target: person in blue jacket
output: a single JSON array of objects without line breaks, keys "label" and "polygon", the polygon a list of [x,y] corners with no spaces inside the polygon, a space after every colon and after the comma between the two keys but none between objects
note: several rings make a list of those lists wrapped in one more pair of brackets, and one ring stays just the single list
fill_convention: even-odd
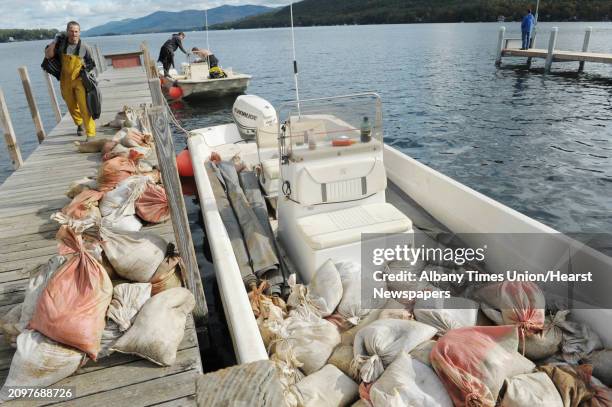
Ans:
[{"label": "person in blue jacket", "polygon": [[531,9],[528,9],[527,15],[523,18],[521,26],[522,36],[522,50],[526,50],[526,49],[530,48],[530,38],[531,34],[535,21],[535,19],[532,13]]}]

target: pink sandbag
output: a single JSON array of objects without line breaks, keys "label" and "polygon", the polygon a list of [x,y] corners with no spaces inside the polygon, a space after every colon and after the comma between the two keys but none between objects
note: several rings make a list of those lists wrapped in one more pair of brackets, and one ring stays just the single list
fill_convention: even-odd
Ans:
[{"label": "pink sandbag", "polygon": [[170,212],[167,198],[165,190],[163,186],[157,185],[152,183],[148,183],[144,191],[135,203],[136,213],[141,219],[151,223],[160,223],[164,222],[170,218]]},{"label": "pink sandbag", "polygon": [[504,325],[516,325],[520,327],[523,334],[527,332],[531,333],[540,331],[544,327],[545,317],[545,297],[538,285],[530,282],[514,282],[504,281],[504,282],[487,285],[476,292],[476,297],[496,309],[501,313],[501,318]]},{"label": "pink sandbag", "polygon": [[83,191],[73,198],[70,204],[69,204],[62,209],[62,213],[71,217],[75,219],[82,219],[87,216],[91,208],[98,205],[98,201],[103,197],[104,193],[92,189]]},{"label": "pink sandbag", "polygon": [[135,174],[137,170],[136,163],[138,158],[138,153],[134,152],[136,155],[132,154],[130,150],[130,157],[116,157],[102,163],[100,168],[97,183],[98,181],[98,189],[105,192],[113,189],[123,180]]},{"label": "pink sandbag", "polygon": [[455,406],[468,407],[494,407],[500,390],[506,378],[521,374],[530,372],[535,368],[534,364],[517,352],[518,344],[518,330],[517,326],[482,326],[461,328],[450,331],[437,341],[430,354],[430,361],[449,394]]},{"label": "pink sandbag", "polygon": [[35,330],[56,341],[78,349],[86,353],[91,359],[96,360],[97,355],[100,348],[101,337],[105,326],[105,315],[112,298],[113,289],[112,284],[105,270],[84,248],[82,237],[66,226],[62,226],[59,230],[56,237],[59,242],[60,255],[72,255],[53,276],[40,295],[35,311],[28,327]]}]

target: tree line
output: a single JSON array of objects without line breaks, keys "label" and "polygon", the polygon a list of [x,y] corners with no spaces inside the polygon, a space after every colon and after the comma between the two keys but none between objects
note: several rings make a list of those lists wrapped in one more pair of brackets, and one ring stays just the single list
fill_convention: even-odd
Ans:
[{"label": "tree line", "polygon": [[[297,26],[358,24],[436,23],[441,22],[479,22],[496,21],[501,15],[508,21],[519,21],[526,12],[527,7],[535,8],[536,1],[511,0],[342,0],[305,0],[294,4],[294,21]],[[612,18],[612,0],[543,0],[540,4],[539,21],[607,21]],[[285,7],[277,11],[248,18],[232,23],[215,25],[214,28],[245,28],[280,27],[289,25],[289,8]]]},{"label": "tree line", "polygon": [[58,29],[0,29],[0,42],[21,41],[25,41],[47,39],[52,39],[58,33]]}]

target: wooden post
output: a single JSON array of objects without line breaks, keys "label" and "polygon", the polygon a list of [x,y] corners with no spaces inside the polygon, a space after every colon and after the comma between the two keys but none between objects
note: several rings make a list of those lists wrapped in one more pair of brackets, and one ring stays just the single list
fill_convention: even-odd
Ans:
[{"label": "wooden post", "polygon": [[151,69],[150,58],[150,56],[148,48],[146,41],[141,42],[141,49],[143,53],[142,55],[143,63],[144,68],[147,75],[147,78],[150,79],[153,77]]},{"label": "wooden post", "polygon": [[11,158],[13,167],[15,170],[19,168],[23,165],[23,161],[19,147],[16,141],[16,139],[5,98],[2,90],[0,87],[0,119],[2,123],[5,141],[6,141],[8,151]]},{"label": "wooden post", "polygon": [[162,92],[159,78],[153,78],[148,80],[152,99],[153,106],[164,106],[164,97]]},{"label": "wooden post", "polygon": [[[194,295],[196,303],[193,313],[196,326],[206,321],[208,311],[201,278],[193,244],[179,176],[177,169],[174,145],[168,121],[168,114],[166,106],[162,99],[162,104],[153,106],[148,110],[147,114],[154,140],[163,183],[168,200],[175,237],[178,249],[186,269],[183,278],[187,287]],[[159,80],[149,80],[151,87],[158,89],[161,96]],[[154,101],[158,100],[159,96],[152,95]]]},{"label": "wooden post", "polygon": [[102,71],[103,67],[102,69],[101,63],[99,57],[98,48],[97,43],[93,48],[92,50],[93,54],[92,56],[94,60],[96,67],[95,66],[96,75],[99,75]]},{"label": "wooden post", "polygon": [[502,56],[502,52],[504,44],[505,28],[504,26],[503,26],[499,28],[498,36],[498,40],[497,53],[495,64],[497,67],[501,66]]},{"label": "wooden post", "polygon": [[26,97],[36,129],[39,142],[40,144],[45,139],[46,135],[42,122],[32,90],[30,81],[27,69],[24,65],[18,68],[18,69]]},{"label": "wooden post", "polygon": [[100,62],[101,70],[102,72],[106,71],[107,68],[106,61],[101,52],[99,47],[97,46],[96,45],[96,50],[98,58],[98,59]]},{"label": "wooden post", "polygon": [[43,71],[43,75],[45,78],[49,94],[51,100],[51,104],[55,114],[57,123],[61,122],[62,116],[61,110],[56,96],[52,78],[51,75]]},{"label": "wooden post", "polygon": [[553,56],[556,44],[557,37],[558,31],[558,27],[553,27],[550,35],[548,48],[548,52],[545,64],[545,73],[549,73],[552,65],[553,60]]},{"label": "wooden post", "polygon": [[[587,27],[586,32],[585,30],[585,35],[583,43],[582,52],[586,52],[588,51],[590,39],[592,31],[592,27]],[[580,61],[579,63],[579,67],[578,72],[583,72],[585,63],[585,61]]]}]

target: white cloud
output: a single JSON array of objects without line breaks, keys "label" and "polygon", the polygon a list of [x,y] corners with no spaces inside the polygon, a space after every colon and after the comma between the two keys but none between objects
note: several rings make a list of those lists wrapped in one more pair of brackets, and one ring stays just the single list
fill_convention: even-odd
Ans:
[{"label": "white cloud", "polygon": [[0,1],[0,28],[53,28],[64,29],[67,21],[78,20],[84,30],[111,21],[141,17],[159,10],[172,11],[178,11],[188,9],[199,9],[212,8],[224,5],[241,5],[248,4],[272,6],[278,6],[290,4],[291,0],[175,0],[171,2],[159,0],[136,0],[132,1],[110,0],[14,0],[10,1]]}]

